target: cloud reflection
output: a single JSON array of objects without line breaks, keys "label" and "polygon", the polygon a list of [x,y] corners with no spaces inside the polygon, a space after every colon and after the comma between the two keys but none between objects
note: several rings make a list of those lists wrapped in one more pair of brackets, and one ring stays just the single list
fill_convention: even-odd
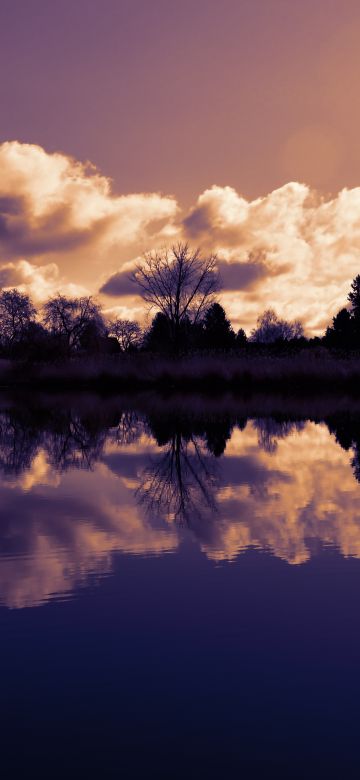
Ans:
[{"label": "cloud reflection", "polygon": [[0,413],[0,601],[8,607],[17,608],[38,605],[51,598],[69,597],[81,584],[111,573],[114,553],[157,555],[178,549],[184,533],[192,535],[207,558],[218,562],[233,560],[250,548],[266,550],[290,564],[306,563],[319,545],[334,545],[343,555],[360,557],[360,489],[355,477],[358,473],[358,429],[352,419],[333,417],[322,423],[261,418],[248,421],[228,413],[188,415],[162,412],[141,414],[102,403],[97,408],[81,410],[64,405],[56,412],[40,406],[35,413],[18,405]]}]

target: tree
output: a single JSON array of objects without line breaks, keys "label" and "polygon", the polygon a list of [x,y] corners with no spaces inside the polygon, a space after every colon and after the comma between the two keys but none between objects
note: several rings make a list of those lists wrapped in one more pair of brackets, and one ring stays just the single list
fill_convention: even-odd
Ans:
[{"label": "tree", "polygon": [[345,347],[350,346],[354,339],[354,321],[350,312],[346,308],[342,308],[333,318],[332,327],[328,327],[326,333],[325,340],[330,346],[341,347]]},{"label": "tree", "polygon": [[348,299],[351,304],[352,314],[353,318],[357,325],[360,323],[360,275],[357,275],[354,279],[351,284],[351,289],[348,295]]},{"label": "tree", "polygon": [[203,441],[190,431],[184,437],[175,419],[170,435],[160,439],[162,449],[159,457],[149,462],[140,475],[140,483],[135,494],[140,505],[144,506],[149,516],[170,519],[181,525],[187,525],[196,533],[201,533],[204,526],[208,529],[211,520],[216,511],[215,493],[217,484],[217,476],[213,458],[209,455]]},{"label": "tree", "polygon": [[262,343],[274,343],[278,341],[286,341],[294,339],[300,339],[303,335],[303,329],[302,324],[298,321],[289,322],[285,320],[279,319],[274,310],[268,309],[257,319],[257,327],[251,332],[251,341]]},{"label": "tree", "polygon": [[170,338],[170,328],[168,320],[162,312],[157,312],[152,321],[150,328],[145,334],[143,343],[145,348],[146,349],[153,352],[164,352],[168,351]]},{"label": "tree", "polygon": [[242,347],[246,345],[247,341],[247,337],[246,333],[244,329],[240,328],[237,333],[236,336],[236,347]]},{"label": "tree", "polygon": [[136,322],[124,319],[117,318],[117,319],[109,321],[108,328],[109,335],[114,337],[117,339],[122,351],[127,352],[139,347],[141,342],[142,332],[139,324]]},{"label": "tree", "polygon": [[105,334],[105,327],[99,305],[95,302],[91,296],[75,298],[68,298],[59,294],[47,301],[43,308],[43,320],[45,325],[52,334],[58,337],[64,343],[69,354],[79,349],[82,345],[82,341],[89,332],[90,322],[93,331],[96,327],[98,334]]},{"label": "tree", "polygon": [[187,318],[192,325],[200,321],[206,308],[214,301],[214,297],[219,285],[219,279],[216,267],[216,255],[203,256],[198,248],[193,252],[187,244],[180,243],[167,250],[150,252],[145,255],[142,263],[137,266],[132,278],[139,286],[141,295],[146,303],[160,311],[165,317],[169,325],[172,347],[176,352],[180,348],[181,323]]},{"label": "tree", "polygon": [[348,299],[351,305],[351,316],[353,328],[353,338],[354,342],[358,345],[360,341],[360,275],[357,275],[354,279],[351,284],[351,289],[348,295]]},{"label": "tree", "polygon": [[228,349],[235,345],[235,334],[222,306],[215,301],[206,311],[203,321],[204,330],[203,335],[204,346],[211,349]]},{"label": "tree", "polygon": [[36,310],[27,294],[19,292],[16,288],[8,290],[2,290],[0,294],[0,334],[3,345],[12,348],[13,345],[21,341],[25,336],[30,324],[34,322],[36,314]]}]

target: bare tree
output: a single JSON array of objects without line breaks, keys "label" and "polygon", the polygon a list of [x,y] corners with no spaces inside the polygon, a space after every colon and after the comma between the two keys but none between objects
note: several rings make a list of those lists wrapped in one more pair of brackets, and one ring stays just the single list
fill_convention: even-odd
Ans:
[{"label": "bare tree", "polygon": [[16,410],[4,411],[0,413],[0,472],[11,475],[18,475],[31,467],[33,461],[37,454],[42,442],[42,434],[40,430],[31,424],[27,415],[23,414],[21,410]]},{"label": "bare tree", "polygon": [[63,338],[65,342],[69,353],[73,352],[81,346],[81,340],[90,324],[97,326],[99,331],[105,331],[105,327],[103,321],[99,305],[94,300],[91,296],[75,298],[66,298],[65,296],[58,294],[45,303],[43,310],[43,320],[45,325],[51,333]]},{"label": "bare tree", "polygon": [[252,332],[249,340],[260,343],[273,343],[277,341],[286,341],[299,338],[303,336],[303,328],[300,321],[296,321],[290,322],[279,318],[273,309],[268,309],[257,319],[257,326]]},{"label": "bare tree", "polygon": [[217,259],[215,253],[204,257],[198,248],[193,252],[187,244],[180,243],[168,249],[150,252],[145,255],[142,263],[138,264],[131,278],[139,285],[141,295],[150,308],[154,307],[162,312],[169,323],[171,335],[175,349],[178,348],[181,325],[187,320],[194,324],[200,320],[204,312],[215,300],[215,294],[219,287],[219,278],[216,267]]},{"label": "bare tree", "polygon": [[2,290],[0,294],[0,334],[2,342],[10,347],[23,338],[30,324],[35,321],[36,310],[27,294],[19,292],[16,288],[8,290]]},{"label": "bare tree", "polygon": [[118,318],[108,322],[108,332],[110,336],[114,336],[119,342],[121,350],[125,352],[140,345],[141,337],[142,334],[141,329],[138,323],[133,321]]},{"label": "bare tree", "polygon": [[138,415],[138,413],[132,410],[126,410],[121,413],[117,427],[112,430],[112,439],[120,446],[127,446],[133,444],[138,441],[142,433],[144,433],[144,423],[142,417]]},{"label": "bare tree", "polygon": [[210,458],[204,451],[202,443],[196,436],[191,436],[188,441],[178,431],[173,433],[169,442],[161,452],[159,457],[154,458],[147,467],[143,470],[140,483],[135,494],[139,503],[144,506],[150,516],[163,517],[169,520],[173,519],[180,525],[197,525],[207,518],[211,518],[217,511],[214,495],[217,479],[214,463],[214,458]]},{"label": "bare tree", "polygon": [[100,458],[104,447],[107,435],[106,429],[99,429],[95,426],[87,425],[80,415],[71,410],[59,416],[57,430],[48,431],[45,437],[45,444],[50,463],[56,471],[63,472],[70,469],[79,469],[90,470]]}]

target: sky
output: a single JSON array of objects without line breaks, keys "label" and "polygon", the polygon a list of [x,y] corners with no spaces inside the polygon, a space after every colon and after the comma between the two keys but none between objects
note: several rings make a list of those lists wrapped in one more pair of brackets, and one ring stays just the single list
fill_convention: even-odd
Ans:
[{"label": "sky", "polygon": [[308,334],[320,333],[345,301],[351,280],[360,270],[360,148],[359,144],[360,6],[357,0],[221,0],[52,0],[0,0],[0,284],[27,290],[38,303],[58,290],[70,294],[85,292],[97,294],[107,311],[144,320],[144,307],[127,282],[129,272],[143,252],[182,240],[218,254],[223,283],[221,299],[235,326],[251,330],[263,309],[271,307],[287,319],[301,318]]}]

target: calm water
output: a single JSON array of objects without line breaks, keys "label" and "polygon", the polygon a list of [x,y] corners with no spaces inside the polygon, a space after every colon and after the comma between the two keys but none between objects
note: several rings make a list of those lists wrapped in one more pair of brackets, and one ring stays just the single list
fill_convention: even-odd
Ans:
[{"label": "calm water", "polygon": [[20,403],[3,399],[0,412],[0,550],[1,766],[3,778],[48,777],[191,777],[260,778],[359,777],[360,631],[360,488],[359,481],[360,410],[328,410],[322,415],[248,415],[244,407],[189,399],[178,405],[159,400],[142,404],[143,412],[120,400],[39,398]]}]

